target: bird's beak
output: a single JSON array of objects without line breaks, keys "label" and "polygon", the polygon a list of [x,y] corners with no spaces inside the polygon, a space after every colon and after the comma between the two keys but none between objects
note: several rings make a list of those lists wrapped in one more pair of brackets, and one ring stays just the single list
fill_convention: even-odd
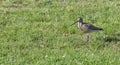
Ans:
[{"label": "bird's beak", "polygon": [[78,22],[77,20],[75,23],[74,21],[74,23],[69,26],[71,26]]}]

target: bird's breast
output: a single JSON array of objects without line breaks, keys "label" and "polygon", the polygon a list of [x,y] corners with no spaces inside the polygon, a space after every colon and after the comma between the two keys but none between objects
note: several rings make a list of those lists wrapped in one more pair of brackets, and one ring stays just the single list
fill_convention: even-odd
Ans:
[{"label": "bird's breast", "polygon": [[83,23],[78,22],[78,28],[81,28],[82,24]]},{"label": "bird's breast", "polygon": [[78,28],[83,32],[89,32],[88,28],[83,24],[78,22]]}]

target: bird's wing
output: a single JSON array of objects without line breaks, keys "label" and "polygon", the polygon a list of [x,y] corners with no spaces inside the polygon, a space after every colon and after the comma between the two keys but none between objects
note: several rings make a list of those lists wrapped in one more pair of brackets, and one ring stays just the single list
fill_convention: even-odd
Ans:
[{"label": "bird's wing", "polygon": [[95,27],[94,25],[90,24],[85,24],[85,25],[88,29],[95,30],[102,30],[102,28]]}]

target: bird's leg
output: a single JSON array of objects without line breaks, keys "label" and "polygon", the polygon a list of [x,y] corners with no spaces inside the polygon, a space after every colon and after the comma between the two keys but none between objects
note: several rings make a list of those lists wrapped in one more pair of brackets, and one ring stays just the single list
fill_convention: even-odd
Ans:
[{"label": "bird's leg", "polygon": [[89,33],[87,33],[86,36],[86,42],[85,40],[86,44],[87,45],[88,45],[90,37]]}]

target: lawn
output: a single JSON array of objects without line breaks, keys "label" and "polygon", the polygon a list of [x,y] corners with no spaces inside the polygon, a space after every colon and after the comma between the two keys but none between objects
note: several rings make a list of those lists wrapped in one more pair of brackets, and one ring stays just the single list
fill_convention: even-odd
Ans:
[{"label": "lawn", "polygon": [[[120,0],[0,0],[0,65],[119,65],[120,63]],[[77,24],[70,26],[72,23],[76,21],[79,17],[82,17],[86,22],[102,28],[104,29],[104,31],[96,32],[91,33],[91,38],[88,46],[86,46],[84,42],[85,40],[85,33],[83,33],[77,28]]]}]

